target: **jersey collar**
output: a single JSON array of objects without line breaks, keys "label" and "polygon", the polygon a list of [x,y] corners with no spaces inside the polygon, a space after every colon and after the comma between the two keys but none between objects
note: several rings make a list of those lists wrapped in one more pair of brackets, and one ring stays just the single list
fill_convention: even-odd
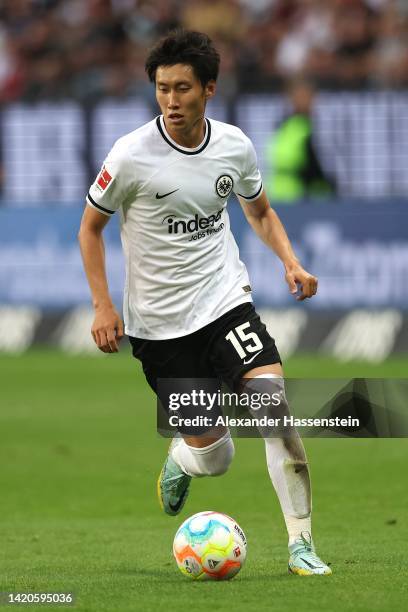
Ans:
[{"label": "jersey collar", "polygon": [[167,131],[165,125],[163,115],[161,115],[156,118],[156,124],[161,135],[166,142],[173,148],[183,154],[188,155],[195,155],[201,153],[207,146],[210,140],[211,136],[211,125],[209,119],[205,117],[205,133],[203,141],[198,146],[194,148],[190,148],[184,147],[175,142],[170,136]]}]

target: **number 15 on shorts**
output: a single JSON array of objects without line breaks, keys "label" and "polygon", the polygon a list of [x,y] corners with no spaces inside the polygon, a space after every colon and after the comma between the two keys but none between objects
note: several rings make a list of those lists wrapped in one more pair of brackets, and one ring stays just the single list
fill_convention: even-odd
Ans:
[{"label": "number 15 on shorts", "polygon": [[250,326],[250,322],[246,322],[239,325],[229,332],[224,338],[231,343],[241,359],[242,359],[254,353],[259,352],[263,349],[263,345],[258,335],[254,332],[245,332]]}]

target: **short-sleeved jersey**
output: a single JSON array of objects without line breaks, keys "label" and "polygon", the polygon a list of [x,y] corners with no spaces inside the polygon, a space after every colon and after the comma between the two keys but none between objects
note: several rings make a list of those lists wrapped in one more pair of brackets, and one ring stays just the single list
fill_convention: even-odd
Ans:
[{"label": "short-sleeved jersey", "polygon": [[121,236],[126,265],[124,300],[125,331],[128,335],[145,339],[158,340],[180,337],[198,330],[241,303],[252,301],[247,271],[239,256],[238,248],[230,229],[229,217],[226,209],[228,196],[233,192],[250,201],[260,196],[262,184],[252,143],[238,127],[205,118],[205,136],[200,145],[193,149],[180,146],[167,134],[163,117],[159,117],[118,140],[113,146],[87,196],[88,204],[107,216],[120,210]]}]

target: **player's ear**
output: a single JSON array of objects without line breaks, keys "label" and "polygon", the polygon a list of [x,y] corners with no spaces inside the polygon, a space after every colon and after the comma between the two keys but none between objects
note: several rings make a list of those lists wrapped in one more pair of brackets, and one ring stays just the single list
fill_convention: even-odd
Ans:
[{"label": "player's ear", "polygon": [[205,95],[205,96],[207,100],[211,98],[215,95],[216,89],[216,83],[214,80],[210,80],[206,85],[204,89]]}]

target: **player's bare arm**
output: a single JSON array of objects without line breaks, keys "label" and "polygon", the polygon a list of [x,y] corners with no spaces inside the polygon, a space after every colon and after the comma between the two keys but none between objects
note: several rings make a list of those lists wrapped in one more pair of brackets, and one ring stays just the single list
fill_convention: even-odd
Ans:
[{"label": "player's bare arm", "polygon": [[123,327],[122,320],[112,302],[108,286],[105,262],[105,251],[103,237],[103,230],[109,220],[107,216],[99,212],[90,206],[86,206],[82,219],[78,237],[85,270],[92,295],[93,304],[95,311],[95,317],[91,331],[94,340],[99,349],[106,353],[118,352],[120,340],[123,336]]},{"label": "player's bare arm", "polygon": [[261,194],[255,201],[248,202],[241,198],[239,200],[248,221],[256,233],[266,245],[270,247],[281,260],[284,265],[285,271],[285,278],[291,293],[296,295],[299,285],[301,293],[295,298],[300,301],[311,297],[317,293],[318,281],[316,277],[304,270],[294,252],[286,232],[277,214],[271,207],[264,190]]}]

